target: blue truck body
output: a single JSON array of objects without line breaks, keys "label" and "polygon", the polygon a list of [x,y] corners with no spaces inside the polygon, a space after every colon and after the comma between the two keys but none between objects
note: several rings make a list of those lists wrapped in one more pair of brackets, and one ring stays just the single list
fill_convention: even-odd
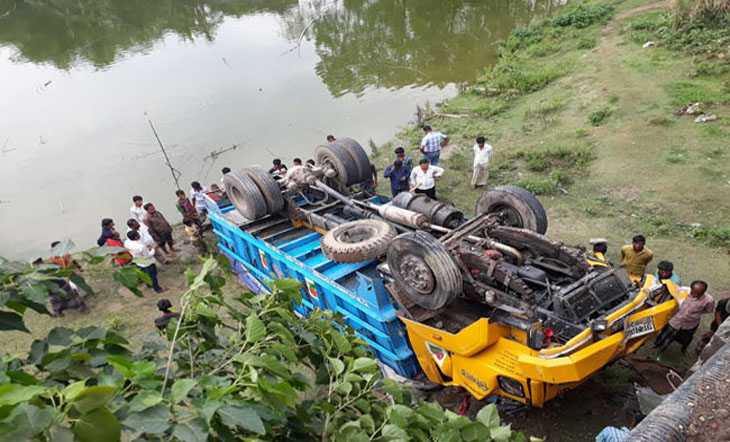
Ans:
[{"label": "blue truck body", "polygon": [[321,233],[281,216],[269,216],[251,223],[240,217],[233,206],[221,205],[206,197],[208,215],[218,239],[218,249],[229,258],[233,271],[244,284],[255,293],[268,293],[267,283],[276,278],[291,278],[302,283],[302,304],[293,306],[297,313],[306,316],[316,309],[327,310],[340,313],[344,319],[368,343],[378,359],[401,376],[412,378],[420,371],[418,362],[410,346],[404,325],[397,316],[394,306],[381,278],[377,274],[378,260],[353,263],[337,263],[328,259],[320,249]]}]

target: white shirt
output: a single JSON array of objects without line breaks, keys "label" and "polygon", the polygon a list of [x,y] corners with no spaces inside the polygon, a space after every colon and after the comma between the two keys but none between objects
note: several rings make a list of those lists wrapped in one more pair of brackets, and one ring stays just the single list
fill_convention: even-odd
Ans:
[{"label": "white shirt", "polygon": [[134,204],[130,207],[130,211],[132,218],[137,220],[141,225],[144,225],[144,216],[146,212],[143,207],[138,207]]},{"label": "white shirt", "polygon": [[207,187],[201,185],[201,190],[197,191],[191,188],[191,193],[190,191],[191,196],[195,201],[194,205],[196,210],[200,211],[201,210],[206,209],[205,203],[204,199],[208,191]]},{"label": "white shirt", "polygon": [[433,165],[429,165],[428,169],[424,172],[419,165],[418,167],[414,167],[410,176],[410,183],[412,187],[418,185],[420,190],[428,190],[435,187],[435,177],[440,177],[444,173],[444,169]]},{"label": "white shirt", "polygon": [[[124,241],[124,246],[130,251],[134,258],[144,258],[154,260],[154,252],[147,247],[141,240],[132,240],[128,239]],[[148,267],[154,263],[146,265],[140,265],[140,267]]]},{"label": "white shirt", "polygon": [[486,165],[488,164],[493,152],[493,149],[491,145],[485,143],[483,148],[480,149],[479,145],[475,144],[473,147],[474,155],[474,159],[473,166],[476,167],[479,165]]},{"label": "white shirt", "polygon": [[[143,244],[147,245],[151,245],[155,246],[156,243],[149,233],[149,230],[146,224],[140,223],[140,228],[138,231],[140,235],[140,240]],[[133,229],[127,228],[127,233]]]}]

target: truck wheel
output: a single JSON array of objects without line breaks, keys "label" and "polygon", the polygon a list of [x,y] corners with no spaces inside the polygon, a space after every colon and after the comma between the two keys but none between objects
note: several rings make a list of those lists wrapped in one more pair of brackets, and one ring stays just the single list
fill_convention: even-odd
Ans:
[{"label": "truck wheel", "polygon": [[224,176],[224,186],[229,197],[239,213],[247,219],[252,221],[260,218],[266,215],[267,210],[265,201],[262,193],[252,179],[243,171],[230,172]]},{"label": "truck wheel", "polygon": [[367,181],[371,174],[370,159],[362,146],[356,141],[350,138],[340,138],[335,141],[335,143],[340,144],[350,155],[356,165],[359,175],[357,182]]},{"label": "truck wheel", "polygon": [[316,161],[319,166],[330,166],[338,173],[334,180],[342,186],[346,187],[359,182],[358,180],[359,176],[358,169],[353,159],[344,147],[333,143],[318,146],[315,150],[315,155]]},{"label": "truck wheel", "polygon": [[545,234],[548,226],[547,215],[543,206],[534,194],[518,186],[504,185],[484,192],[476,203],[475,214],[479,215],[483,213],[503,213],[503,225],[528,229],[541,234]]},{"label": "truck wheel", "polygon": [[387,256],[387,262],[391,272],[398,286],[407,298],[422,308],[431,309],[438,309],[443,307],[458,296],[462,292],[463,282],[460,270],[449,254],[438,240],[426,232],[417,231],[402,234],[396,237],[389,246]]},{"label": "truck wheel", "polygon": [[350,263],[366,261],[380,257],[386,252],[390,243],[397,235],[396,229],[384,221],[367,219],[345,223],[327,232],[321,240],[321,248],[326,257],[337,263]]},{"label": "truck wheel", "polygon": [[278,183],[271,176],[268,172],[258,167],[250,167],[242,169],[254,182],[261,192],[266,204],[268,214],[271,214],[279,212],[284,208],[284,201]]}]

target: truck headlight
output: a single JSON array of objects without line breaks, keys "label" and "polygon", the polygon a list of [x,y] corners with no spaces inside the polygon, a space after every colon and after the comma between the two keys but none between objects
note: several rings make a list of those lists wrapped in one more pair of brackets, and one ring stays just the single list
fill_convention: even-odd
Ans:
[{"label": "truck headlight", "polygon": [[519,381],[508,377],[502,376],[497,376],[498,384],[501,390],[510,395],[522,398],[524,398],[525,394],[523,384]]}]

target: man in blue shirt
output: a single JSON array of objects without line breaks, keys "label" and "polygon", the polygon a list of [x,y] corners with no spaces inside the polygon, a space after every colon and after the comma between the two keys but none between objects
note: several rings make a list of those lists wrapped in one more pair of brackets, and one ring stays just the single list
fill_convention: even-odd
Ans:
[{"label": "man in blue shirt", "polygon": [[679,286],[681,286],[681,280],[679,276],[675,273],[673,271],[674,268],[673,263],[666,261],[660,261],[657,266],[657,270],[654,275],[655,279],[659,279],[663,280],[668,279],[672,281]]},{"label": "man in blue shirt", "polygon": [[401,160],[395,160],[394,163],[386,167],[384,175],[386,178],[390,178],[392,196],[394,197],[398,194],[409,189],[409,179],[411,172],[411,167],[401,162]]}]

